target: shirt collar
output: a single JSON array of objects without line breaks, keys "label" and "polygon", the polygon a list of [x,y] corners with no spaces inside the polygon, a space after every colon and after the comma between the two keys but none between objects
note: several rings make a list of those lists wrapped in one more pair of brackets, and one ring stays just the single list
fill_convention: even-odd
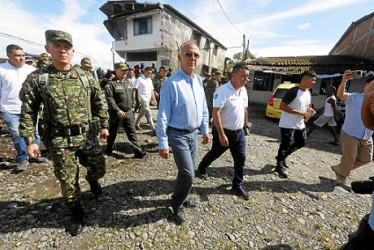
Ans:
[{"label": "shirt collar", "polygon": [[196,74],[194,73],[193,72],[192,78],[185,73],[181,68],[179,71],[180,74],[182,74],[182,76],[188,77],[190,79],[194,80],[196,78]]}]

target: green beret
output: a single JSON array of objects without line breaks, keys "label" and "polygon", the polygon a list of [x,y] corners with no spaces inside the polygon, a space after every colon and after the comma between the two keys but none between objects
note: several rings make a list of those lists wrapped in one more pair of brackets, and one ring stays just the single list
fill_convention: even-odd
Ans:
[{"label": "green beret", "polygon": [[72,39],[71,35],[68,32],[55,30],[47,30],[45,33],[46,40],[47,44],[48,42],[53,43],[59,41],[64,41],[68,43],[72,46],[73,46]]}]

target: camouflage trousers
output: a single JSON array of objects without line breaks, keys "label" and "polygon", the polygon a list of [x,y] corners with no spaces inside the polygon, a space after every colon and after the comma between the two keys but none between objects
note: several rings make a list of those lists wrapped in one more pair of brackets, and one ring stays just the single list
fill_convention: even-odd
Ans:
[{"label": "camouflage trousers", "polygon": [[51,148],[51,155],[54,167],[54,174],[59,181],[61,186],[61,192],[68,206],[72,206],[78,203],[81,197],[79,182],[79,165],[77,161],[87,169],[87,180],[97,180],[105,175],[106,170],[105,161],[101,147],[96,136],[88,135],[84,146],[80,147],[60,148]]}]

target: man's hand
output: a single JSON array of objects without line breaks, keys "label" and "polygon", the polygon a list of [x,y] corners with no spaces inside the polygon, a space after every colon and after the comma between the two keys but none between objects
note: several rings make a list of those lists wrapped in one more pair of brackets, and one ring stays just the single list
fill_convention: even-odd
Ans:
[{"label": "man's hand", "polygon": [[120,110],[117,112],[117,115],[121,118],[125,118],[126,117],[126,113],[124,111]]},{"label": "man's hand", "polygon": [[169,153],[169,148],[165,148],[167,149],[161,149],[159,150],[159,154],[162,158],[167,159],[168,159]]},{"label": "man's hand", "polygon": [[203,142],[201,142],[205,145],[208,144],[208,143],[210,139],[210,138],[209,134],[205,134],[204,136],[203,134]]},{"label": "man's hand", "polygon": [[228,147],[229,145],[228,139],[227,138],[225,134],[222,135],[224,136],[219,135],[219,140],[221,145],[225,147]]},{"label": "man's hand", "polygon": [[315,115],[316,113],[316,112],[313,108],[309,107],[308,107],[306,112],[303,113],[305,118],[309,118],[308,119]]},{"label": "man's hand", "polygon": [[342,77],[342,81],[346,81],[354,79],[353,78],[352,71],[350,70],[346,70],[343,75]]},{"label": "man's hand", "polygon": [[100,138],[104,140],[105,139],[109,136],[109,132],[108,129],[104,128],[102,128],[100,132]]},{"label": "man's hand", "polygon": [[250,131],[250,130],[247,126],[246,128],[245,126],[244,131],[245,136],[248,136]]},{"label": "man's hand", "polygon": [[31,158],[37,158],[41,156],[40,149],[39,151],[39,146],[35,143],[33,144],[31,144],[27,146],[26,151],[27,155]]},{"label": "man's hand", "polygon": [[365,96],[365,100],[369,100],[368,101],[370,107],[370,111],[374,116],[374,81],[371,82],[365,86],[365,91],[364,89]]}]

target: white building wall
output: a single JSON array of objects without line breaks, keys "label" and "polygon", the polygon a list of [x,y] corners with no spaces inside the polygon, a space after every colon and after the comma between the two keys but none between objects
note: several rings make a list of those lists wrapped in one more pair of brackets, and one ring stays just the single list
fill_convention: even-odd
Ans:
[{"label": "white building wall", "polygon": [[[160,10],[134,15],[127,17],[127,39],[120,41],[115,41],[115,49],[118,50],[130,52],[133,51],[145,51],[156,50],[156,44],[162,42],[162,37],[161,26],[161,19]],[[147,34],[134,36],[134,19],[145,17],[152,16],[152,34]]]},{"label": "white building wall", "polygon": [[[169,66],[173,72],[179,70],[178,51],[183,42],[190,40],[193,36],[193,29],[188,23],[181,19],[173,13],[165,10],[156,10],[144,13],[133,15],[126,18],[127,23],[126,28],[127,31],[123,41],[115,41],[115,51],[132,52],[142,52],[157,51],[158,61],[153,62],[157,68],[161,65],[161,59],[170,58]],[[210,64],[213,68],[217,68],[222,71],[224,67],[225,50],[218,46],[217,55],[213,54],[214,43],[211,44],[210,62],[209,59],[209,52],[203,49],[207,38],[202,36],[200,40],[201,57],[199,60],[199,64],[194,73],[200,74],[203,64],[208,65]],[[150,16],[152,14],[152,34],[138,35],[134,37],[134,19]],[[152,62],[128,62],[131,67],[141,63],[145,63],[145,66],[151,65]]]}]

